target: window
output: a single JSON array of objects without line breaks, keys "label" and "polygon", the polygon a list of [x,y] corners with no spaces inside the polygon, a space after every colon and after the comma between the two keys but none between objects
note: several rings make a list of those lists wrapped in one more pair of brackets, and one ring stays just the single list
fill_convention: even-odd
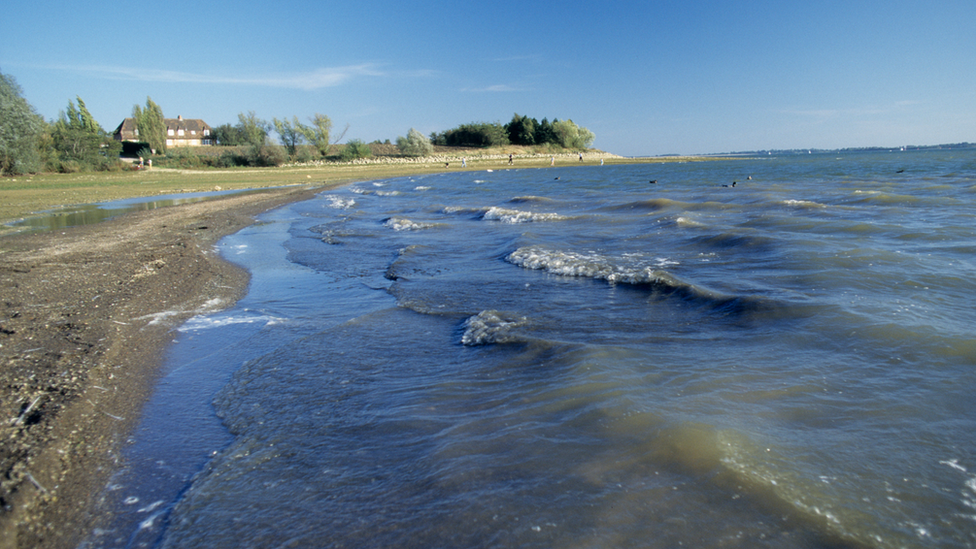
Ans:
[{"label": "window", "polygon": [[184,130],[183,129],[179,129],[177,133],[180,136],[184,136],[185,134]]},{"label": "window", "polygon": [[167,134],[169,136],[173,136],[174,134],[174,130],[172,129],[168,129]]}]

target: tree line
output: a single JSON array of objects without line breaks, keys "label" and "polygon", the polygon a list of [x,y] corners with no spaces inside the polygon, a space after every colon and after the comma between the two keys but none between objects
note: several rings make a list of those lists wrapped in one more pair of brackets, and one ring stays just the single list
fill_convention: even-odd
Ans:
[{"label": "tree line", "polygon": [[452,129],[432,134],[429,139],[436,145],[467,147],[484,147],[512,145],[540,145],[565,149],[585,150],[591,146],[595,137],[593,132],[576,124],[570,119],[564,120],[555,119],[550,123],[546,117],[540,123],[537,119],[515,113],[510,122],[504,125],[498,122],[491,123],[483,122],[464,124]]},{"label": "tree line", "polygon": [[[134,105],[132,114],[141,144],[136,145],[138,156],[145,158],[157,157],[157,166],[169,163],[182,167],[279,166],[289,161],[304,162],[320,159],[352,160],[372,156],[370,145],[358,139],[349,140],[337,153],[335,147],[349,129],[348,125],[337,136],[333,132],[333,121],[327,116],[318,112],[304,123],[300,118],[263,120],[252,111],[239,114],[237,124],[223,124],[211,130],[211,138],[222,148],[196,147],[166,147],[167,132],[162,109],[148,97],[145,106]],[[0,74],[0,174],[22,174],[49,171],[63,172],[121,170],[132,166],[119,160],[124,146],[96,122],[80,97],[72,100],[54,121],[45,121],[23,97],[21,89],[13,77]],[[400,155],[419,157],[431,155],[434,145],[468,147],[487,147],[513,145],[539,145],[544,147],[582,150],[590,147],[594,138],[593,133],[569,120],[540,121],[516,113],[508,124],[479,122],[466,124],[426,137],[414,128],[396,140]],[[270,138],[273,131],[277,136],[277,144]]]}]

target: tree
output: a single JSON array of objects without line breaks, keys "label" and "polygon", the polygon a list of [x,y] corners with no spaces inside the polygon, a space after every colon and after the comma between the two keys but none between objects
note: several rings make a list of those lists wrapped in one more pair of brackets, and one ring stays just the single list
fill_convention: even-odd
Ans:
[{"label": "tree", "polygon": [[114,165],[121,149],[121,144],[110,137],[94,119],[81,98],[77,97],[77,106],[69,100],[67,110],[60,113],[59,118],[51,127],[51,136],[55,152],[59,163],[57,167],[63,171],[72,171],[86,169],[108,169]]},{"label": "tree", "polygon": [[434,136],[434,141],[440,144],[442,143],[449,146],[470,147],[481,147],[502,146],[510,144],[506,128],[496,121],[495,123],[476,123],[464,124],[455,128]]},{"label": "tree", "polygon": [[44,120],[22,96],[22,90],[13,77],[0,73],[0,174],[20,174],[36,172],[40,166],[38,150],[39,141],[45,125]]},{"label": "tree", "polygon": [[531,119],[526,116],[521,116],[515,113],[511,121],[505,127],[509,139],[512,144],[523,145],[532,145],[536,143],[535,134],[538,123],[535,119]]},{"label": "tree", "polygon": [[405,138],[401,136],[397,138],[397,146],[401,153],[410,156],[420,157],[429,155],[433,151],[433,146],[430,141],[425,136],[412,127]]},{"label": "tree", "polygon": [[166,148],[166,130],[163,113],[162,109],[147,96],[145,110],[138,105],[133,106],[133,115],[140,140],[149,144],[151,150],[155,153],[163,153]]},{"label": "tree", "polygon": [[580,149],[586,149],[590,147],[595,137],[593,133],[587,129],[578,126],[571,120],[568,119],[564,121],[554,121],[552,125],[552,129],[558,144],[565,148]]},{"label": "tree", "polygon": [[[330,150],[330,135],[332,130],[333,124],[331,120],[327,115],[317,113],[309,119],[313,124],[310,126],[301,125],[305,139],[311,144],[316,147],[321,155],[327,155]],[[338,139],[342,137],[348,129],[347,126]]]},{"label": "tree", "polygon": [[257,118],[253,110],[246,115],[241,112],[238,116],[239,122],[237,127],[241,144],[251,145],[257,147],[264,145],[271,126],[267,121]]},{"label": "tree", "polygon": [[228,123],[226,123],[214,128],[213,127],[211,134],[216,143],[223,146],[235,146],[244,144],[236,127]]},{"label": "tree", "polygon": [[297,115],[292,123],[286,119],[280,120],[274,117],[273,123],[282,145],[286,147],[289,155],[295,155],[296,147],[304,142],[306,133],[310,133],[310,129],[299,122]]}]

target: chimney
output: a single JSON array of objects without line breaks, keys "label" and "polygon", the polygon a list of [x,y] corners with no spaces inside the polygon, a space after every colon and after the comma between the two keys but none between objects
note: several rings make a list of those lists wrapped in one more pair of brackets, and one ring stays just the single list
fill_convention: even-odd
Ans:
[{"label": "chimney", "polygon": [[180,121],[184,120],[183,119],[181,115],[178,115],[178,120]]}]

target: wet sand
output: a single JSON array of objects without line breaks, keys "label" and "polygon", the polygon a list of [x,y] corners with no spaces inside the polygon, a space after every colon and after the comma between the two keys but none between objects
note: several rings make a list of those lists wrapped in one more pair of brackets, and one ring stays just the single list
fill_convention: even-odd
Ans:
[{"label": "wet sand", "polygon": [[289,202],[310,198],[323,188],[291,187],[130,214],[98,224],[41,233],[0,236],[0,549],[16,547],[76,547],[97,523],[90,509],[119,459],[119,449],[138,421],[141,410],[159,376],[164,347],[172,340],[171,327],[196,314],[230,306],[246,292],[249,273],[219,258],[213,247],[220,238],[253,223],[256,215]]}]

